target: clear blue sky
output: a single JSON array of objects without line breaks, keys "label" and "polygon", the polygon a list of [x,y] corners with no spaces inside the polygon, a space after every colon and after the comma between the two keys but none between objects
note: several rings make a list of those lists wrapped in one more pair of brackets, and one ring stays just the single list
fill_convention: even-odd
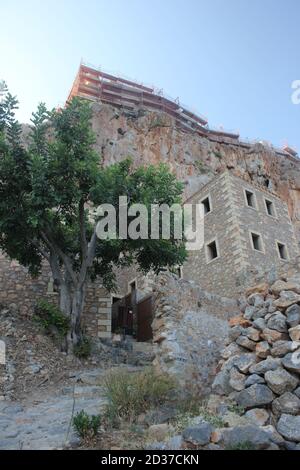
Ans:
[{"label": "clear blue sky", "polygon": [[280,147],[286,141],[300,151],[300,105],[293,105],[291,99],[291,82],[300,78],[300,0],[292,0],[87,0],[0,0],[0,77],[6,80],[12,92],[18,95],[21,105],[19,117],[26,122],[39,101],[45,101],[50,108],[63,103],[67,96],[81,59],[161,88],[175,98],[179,96],[182,102],[196,109],[207,117],[211,125],[240,131],[242,137],[256,138],[268,140]]}]

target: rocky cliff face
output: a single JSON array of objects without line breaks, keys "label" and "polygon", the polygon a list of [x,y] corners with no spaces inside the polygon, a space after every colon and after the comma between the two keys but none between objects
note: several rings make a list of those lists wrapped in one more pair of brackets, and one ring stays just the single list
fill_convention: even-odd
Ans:
[{"label": "rocky cliff face", "polygon": [[199,189],[216,175],[225,169],[230,169],[237,175],[270,188],[277,192],[288,204],[290,215],[300,235],[300,162],[277,154],[271,147],[258,143],[249,148],[225,143],[214,142],[193,132],[184,132],[176,128],[174,119],[162,113],[146,111],[126,111],[107,105],[95,104],[93,126],[97,136],[97,148],[103,157],[104,165],[119,161],[130,155],[136,165],[161,162],[168,163],[171,169],[185,185],[185,196],[189,196]]}]

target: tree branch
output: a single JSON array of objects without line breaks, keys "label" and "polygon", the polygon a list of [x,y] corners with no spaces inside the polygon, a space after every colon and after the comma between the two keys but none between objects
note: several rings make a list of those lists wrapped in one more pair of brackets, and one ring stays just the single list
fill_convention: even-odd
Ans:
[{"label": "tree branch", "polygon": [[85,216],[84,207],[84,201],[85,200],[81,199],[79,205],[79,216],[80,236],[81,246],[82,256],[82,260],[86,259],[87,253],[87,248],[88,248],[86,236]]},{"label": "tree branch", "polygon": [[70,259],[60,248],[53,240],[51,236],[47,230],[47,232],[41,231],[41,235],[44,240],[54,253],[56,252],[63,262],[74,284],[76,284],[78,280],[76,275],[72,267],[72,264]]},{"label": "tree branch", "polygon": [[40,245],[36,240],[32,240],[32,244],[36,247],[42,256],[50,262],[50,253],[46,253],[48,252],[42,247]]}]

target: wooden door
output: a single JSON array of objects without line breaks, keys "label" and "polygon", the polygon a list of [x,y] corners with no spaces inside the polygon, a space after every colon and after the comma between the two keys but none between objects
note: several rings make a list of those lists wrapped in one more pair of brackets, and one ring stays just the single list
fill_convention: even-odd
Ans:
[{"label": "wooden door", "polygon": [[140,301],[137,305],[137,341],[142,342],[148,341],[153,338],[153,334],[151,325],[153,320],[153,302],[152,295],[150,295]]}]

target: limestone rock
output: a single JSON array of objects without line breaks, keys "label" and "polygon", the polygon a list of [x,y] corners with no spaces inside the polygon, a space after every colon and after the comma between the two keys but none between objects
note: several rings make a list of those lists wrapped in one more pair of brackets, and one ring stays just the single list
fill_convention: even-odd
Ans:
[{"label": "limestone rock", "polygon": [[259,408],[255,408],[246,412],[245,417],[249,420],[254,424],[258,426],[265,426],[269,419],[269,414],[266,410]]},{"label": "limestone rock", "polygon": [[280,294],[280,298],[275,301],[274,300],[274,304],[278,309],[283,308],[283,309],[287,308],[296,303],[300,302],[300,295],[297,294],[293,291],[282,291]]},{"label": "limestone rock", "polygon": [[286,317],[281,313],[280,312],[272,314],[271,318],[268,320],[267,325],[268,328],[271,329],[281,332],[287,332]]},{"label": "limestone rock", "polygon": [[204,421],[200,424],[196,426],[198,427],[190,427],[184,430],[183,433],[183,439],[187,442],[192,444],[196,446],[203,446],[209,443],[210,441],[211,436],[214,429],[213,429],[212,425]]},{"label": "limestone rock", "polygon": [[258,318],[253,322],[253,326],[257,329],[261,331],[262,331],[267,327],[266,322],[264,318]]},{"label": "limestone rock", "polygon": [[230,372],[230,375],[229,384],[234,390],[239,391],[243,390],[245,387],[245,379],[246,379],[245,375],[238,371],[237,368],[233,367]]},{"label": "limestone rock", "polygon": [[286,314],[287,318],[286,321],[289,327],[291,328],[295,327],[300,324],[300,307],[298,304],[294,304],[296,305],[293,305],[286,310]]},{"label": "limestone rock", "polygon": [[[289,353],[290,352],[292,352],[296,350],[298,346],[298,344],[291,341],[279,341],[275,343],[274,344],[271,350],[271,355],[275,357],[282,357]],[[299,346],[300,348],[300,344],[299,342]]]},{"label": "limestone rock", "polygon": [[246,337],[255,342],[258,342],[260,338],[260,335],[258,330],[252,327],[249,327],[245,329],[244,334]]},{"label": "limestone rock", "polygon": [[283,437],[278,432],[273,425],[267,425],[262,427],[262,429],[268,434],[271,441],[277,445],[278,445],[283,448],[285,445],[285,441]]},{"label": "limestone rock", "polygon": [[265,379],[267,384],[271,390],[275,393],[279,395],[283,394],[283,393],[292,391],[298,386],[299,380],[284,369],[280,368],[274,370],[270,370],[265,373]]},{"label": "limestone rock", "polygon": [[236,395],[236,400],[239,405],[247,409],[255,408],[260,406],[267,405],[272,402],[274,397],[272,392],[266,385],[256,384],[244,389]]},{"label": "limestone rock", "polygon": [[282,280],[278,280],[271,286],[270,290],[273,294],[278,295],[283,291],[293,291],[297,293],[299,293],[300,287],[298,283],[290,281],[288,282]]},{"label": "limestone rock", "polygon": [[260,358],[265,359],[270,355],[270,347],[268,342],[267,341],[263,341],[263,342],[258,343],[257,342],[255,351],[257,356]]},{"label": "limestone rock", "polygon": [[240,444],[249,443],[253,446],[254,449],[265,449],[269,446],[270,442],[270,438],[268,434],[257,426],[250,424],[243,426],[238,426],[234,428],[228,429],[224,429],[222,435],[222,440],[224,444],[225,448],[229,448],[234,447]]},{"label": "limestone rock", "polygon": [[251,374],[264,374],[268,371],[277,369],[280,365],[281,363],[280,359],[268,357],[267,359],[251,366],[249,370]]},{"label": "limestone rock", "polygon": [[279,332],[275,330],[269,328],[265,328],[261,334],[261,337],[267,341],[268,341],[269,344],[272,344],[276,342],[276,341],[285,340],[288,338],[287,334],[282,332]]},{"label": "limestone rock", "polygon": [[297,326],[292,328],[291,328],[288,330],[290,338],[293,340],[291,341],[300,341],[300,325]]},{"label": "limestone rock", "polygon": [[267,315],[268,311],[265,307],[255,311],[252,316],[252,318],[255,322],[256,319],[263,318]]},{"label": "limestone rock", "polygon": [[300,399],[294,394],[290,392],[287,392],[282,395],[274,400],[272,404],[272,409],[273,413],[277,416],[281,414],[288,414],[297,415],[300,411]]},{"label": "limestone rock", "polygon": [[226,360],[230,358],[231,357],[243,352],[243,350],[240,346],[235,343],[232,343],[226,347],[221,353],[221,357]]},{"label": "limestone rock", "polygon": [[282,360],[282,365],[287,369],[292,372],[296,372],[296,373],[300,374],[300,349],[292,353],[290,353],[285,356]]},{"label": "limestone rock", "polygon": [[245,387],[250,387],[252,385],[257,384],[261,384],[265,383],[265,382],[264,378],[256,374],[252,374],[248,376],[245,382]]},{"label": "limestone rock", "polygon": [[239,315],[231,318],[230,317],[229,324],[230,327],[239,326],[243,328],[245,328],[249,326],[251,326],[251,322],[243,317],[243,315]]},{"label": "limestone rock", "polygon": [[234,364],[239,370],[241,372],[245,374],[248,373],[249,369],[256,364],[257,360],[255,354],[251,353],[246,353],[241,355],[234,358]]},{"label": "limestone rock", "polygon": [[234,341],[242,334],[243,330],[243,329],[240,325],[236,325],[231,328],[228,335],[230,341]]},{"label": "limestone rock", "polygon": [[230,375],[228,371],[226,370],[221,370],[216,376],[212,385],[212,389],[215,394],[222,395],[229,395],[233,390],[233,389],[230,385],[229,380],[230,382]]},{"label": "limestone rock", "polygon": [[256,285],[247,289],[245,293],[246,296],[249,297],[253,294],[261,294],[264,296],[268,293],[269,287],[268,283],[264,282],[260,284],[258,284]]},{"label": "limestone rock", "polygon": [[250,320],[251,320],[253,315],[256,311],[256,308],[253,306],[247,306],[245,310],[244,317],[245,319]]},{"label": "limestone rock", "polygon": [[277,429],[280,434],[290,441],[296,442],[300,442],[300,416],[295,416],[287,414],[283,414],[280,418],[277,424]]},{"label": "limestone rock", "polygon": [[300,398],[300,388],[299,386],[296,390],[295,389],[293,393],[299,398]]},{"label": "limestone rock", "polygon": [[264,296],[256,293],[252,293],[247,299],[248,304],[257,307],[262,307],[264,304]]},{"label": "limestone rock", "polygon": [[239,336],[236,341],[236,343],[240,346],[244,347],[244,348],[249,350],[254,351],[256,347],[256,343],[248,338],[247,336]]}]

